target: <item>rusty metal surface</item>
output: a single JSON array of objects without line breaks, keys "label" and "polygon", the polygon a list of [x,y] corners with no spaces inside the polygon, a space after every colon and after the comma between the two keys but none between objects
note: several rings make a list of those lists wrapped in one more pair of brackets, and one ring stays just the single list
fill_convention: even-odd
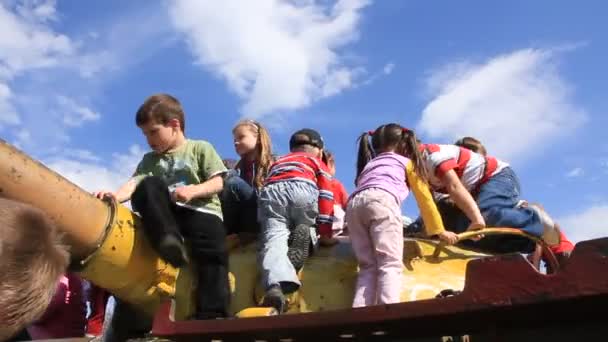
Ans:
[{"label": "rusty metal surface", "polygon": [[501,256],[471,261],[468,265],[465,288],[461,294],[453,297],[355,309],[254,318],[207,321],[183,321],[173,322],[168,319],[169,305],[164,305],[156,315],[153,330],[153,335],[166,337],[174,341],[201,341],[210,340],[233,341],[283,341],[384,340],[397,341],[467,334],[482,336],[481,340],[503,341],[548,338],[555,342],[583,336],[585,340],[601,339],[608,331],[608,326],[604,321],[604,314],[592,313],[608,306],[608,238],[582,242],[577,245],[570,260],[561,271],[553,275],[541,275],[520,255]]},{"label": "rusty metal surface", "polygon": [[61,228],[71,249],[72,256],[78,258],[85,257],[95,250],[108,223],[110,212],[106,205],[61,176],[4,141],[0,139],[0,196],[30,204],[43,210]]}]

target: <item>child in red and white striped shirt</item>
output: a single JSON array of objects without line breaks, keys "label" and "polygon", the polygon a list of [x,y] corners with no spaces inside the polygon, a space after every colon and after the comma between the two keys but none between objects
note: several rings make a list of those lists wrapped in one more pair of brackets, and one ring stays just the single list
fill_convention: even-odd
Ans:
[{"label": "child in red and white striped shirt", "polygon": [[295,292],[301,285],[295,269],[288,256],[288,241],[290,233],[303,227],[311,232],[311,238],[314,245],[317,238],[317,230],[321,237],[319,241],[323,244],[332,244],[336,242],[332,237],[332,219],[334,202],[332,184],[332,177],[328,168],[321,160],[324,146],[323,141],[319,133],[311,129],[302,129],[293,134],[290,140],[290,153],[276,160],[271,166],[258,198],[258,212],[261,231],[261,243],[260,258],[263,284],[267,290],[262,306],[275,307],[280,313],[285,310],[285,293]]},{"label": "child in red and white striped shirt", "polygon": [[[425,144],[420,146],[425,155],[426,165],[430,175],[430,183],[434,191],[447,194],[454,203],[463,213],[451,228],[454,232],[459,232],[476,227],[509,227],[518,228],[531,234],[543,238],[550,246],[560,243],[559,232],[554,226],[544,226],[539,215],[534,209],[518,206],[520,199],[520,185],[517,176],[507,163],[496,158],[476,153],[467,148],[455,145],[447,145]],[[524,245],[520,243],[516,246],[509,246],[503,243],[489,243],[493,238],[479,243],[486,249],[496,252],[507,252],[515,250],[529,253],[535,244],[527,241]]]}]

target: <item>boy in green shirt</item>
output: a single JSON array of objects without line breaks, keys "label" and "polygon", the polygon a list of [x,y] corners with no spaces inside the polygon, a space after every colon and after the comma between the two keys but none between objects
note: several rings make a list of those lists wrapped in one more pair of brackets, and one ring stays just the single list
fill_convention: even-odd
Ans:
[{"label": "boy in green shirt", "polygon": [[116,192],[97,192],[97,197],[111,196],[120,202],[131,200],[132,208],[141,215],[146,234],[152,245],[165,260],[177,267],[189,262],[184,244],[184,237],[190,242],[192,256],[198,270],[198,289],[196,319],[209,319],[227,316],[229,296],[228,269],[228,257],[225,245],[225,231],[218,194],[223,189],[223,175],[227,171],[221,159],[211,144],[205,141],[187,139],[184,134],[185,122],[183,109],[177,99],[167,94],[157,94],[148,98],[136,113],[136,123],[146,137],[148,143],[152,150],[143,157],[131,179]]}]

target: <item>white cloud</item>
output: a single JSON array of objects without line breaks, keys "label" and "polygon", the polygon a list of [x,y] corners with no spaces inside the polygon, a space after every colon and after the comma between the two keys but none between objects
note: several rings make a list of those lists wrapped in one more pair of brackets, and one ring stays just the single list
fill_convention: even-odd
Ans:
[{"label": "white cloud", "polygon": [[488,148],[491,154],[508,160],[522,159],[531,154],[540,152],[543,146],[549,146],[547,142],[557,137],[572,131],[585,122],[587,116],[583,109],[572,102],[569,85],[559,74],[555,61],[555,52],[533,49],[525,49],[494,57],[485,63],[477,65],[465,61],[444,66],[431,73],[426,81],[428,93],[434,97],[424,110],[418,128],[432,138],[439,138],[453,140],[463,136],[473,136],[481,140]]},{"label": "white cloud", "polygon": [[324,1],[298,1],[264,0],[251,1],[229,0],[222,1],[208,0],[179,0],[170,3],[170,13],[174,25],[186,38],[197,62],[226,81],[230,89],[246,101],[241,111],[248,116],[258,117],[278,111],[302,108],[321,98],[334,95],[352,86],[358,69],[347,65],[338,50],[357,38],[357,28],[361,9],[369,4],[371,0],[339,0],[331,7]]},{"label": "white cloud", "polygon": [[5,125],[16,125],[20,123],[20,118],[12,103],[12,97],[13,95],[10,88],[6,85],[0,82],[0,129]]},{"label": "white cloud", "polygon": [[557,220],[568,236],[573,242],[575,242],[608,236],[608,203],[592,206],[581,212],[563,217]]},{"label": "white cloud", "polygon": [[55,32],[45,24],[55,17],[55,1],[24,1],[9,6],[11,2],[0,2],[0,66],[4,68],[4,76],[12,76],[19,72],[28,69],[53,66],[57,64],[59,59],[74,52],[73,42],[67,36]]},{"label": "white cloud", "polygon": [[386,64],[383,69],[383,73],[386,75],[390,75],[393,71],[395,67],[395,64],[391,62]]},{"label": "white cloud", "polygon": [[76,127],[81,126],[84,122],[89,121],[96,121],[100,119],[100,114],[94,111],[87,107],[81,105],[77,103],[72,99],[65,96],[58,96],[56,100],[59,106],[59,111],[63,113],[63,123],[67,126],[72,127]]},{"label": "white cloud", "polygon": [[[95,22],[95,26],[87,26],[85,30],[74,29],[70,37],[56,28],[63,14],[58,11],[56,0],[0,0],[0,129],[9,126],[14,129],[6,131],[5,139],[14,141],[29,150],[38,152],[42,149],[51,150],[70,141],[70,131],[89,123],[99,121],[101,116],[91,100],[97,98],[109,80],[127,67],[144,59],[176,40],[170,25],[157,25],[158,22],[169,22],[168,15],[159,4],[141,9],[121,12]],[[28,139],[15,133],[29,131]]]},{"label": "white cloud", "polygon": [[18,130],[15,134],[16,141],[15,142],[16,147],[20,148],[23,144],[27,144],[31,142],[32,141],[31,132],[28,130],[23,128]]},{"label": "white cloud", "polygon": [[584,170],[582,168],[578,167],[576,167],[568,172],[566,175],[566,177],[571,178],[579,177],[583,175],[584,174]]},{"label": "white cloud", "polygon": [[116,153],[113,154],[113,161],[112,166],[116,169],[123,169],[127,174],[131,175],[135,170],[139,162],[145,153],[145,152],[139,145],[135,144],[129,147],[128,153],[124,154]]},{"label": "white cloud", "polygon": [[63,155],[66,157],[71,158],[75,158],[83,161],[98,162],[102,160],[92,152],[88,150],[80,149],[74,149],[68,148],[63,150]]},{"label": "white cloud", "polygon": [[133,145],[127,153],[113,153],[111,162],[105,163],[101,162],[101,158],[88,151],[80,150],[70,150],[67,152],[48,159],[45,164],[51,169],[85,190],[90,192],[102,190],[115,191],[129,179],[143,154],[143,150],[137,145]]}]

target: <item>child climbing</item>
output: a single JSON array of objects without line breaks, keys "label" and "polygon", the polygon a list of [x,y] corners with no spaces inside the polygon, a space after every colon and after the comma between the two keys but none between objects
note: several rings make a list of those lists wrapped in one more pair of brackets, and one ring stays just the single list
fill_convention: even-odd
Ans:
[{"label": "child climbing", "polygon": [[[560,227],[540,204],[534,203],[528,203],[528,201],[520,200],[517,205],[520,207],[528,207],[534,210],[539,215],[545,231],[553,229],[558,231],[560,235],[558,244],[555,244],[549,247],[550,249],[555,255],[560,264],[563,264],[574,248],[573,244],[567,237],[564,232]],[[460,139],[455,142],[455,145],[463,147],[480,154],[485,157],[487,155],[487,151],[484,145],[476,138],[467,136]]]},{"label": "child climbing", "polygon": [[[520,186],[519,181],[515,173],[507,163],[496,158],[476,153],[467,148],[455,145],[424,144],[420,146],[425,158],[425,167],[430,176],[430,183],[434,191],[449,195],[449,200],[464,214],[458,216],[449,228],[458,233],[471,229],[485,227],[513,227],[542,238],[550,245],[555,245],[559,243],[559,231],[553,226],[544,226],[537,211],[533,209],[519,206],[520,196]],[[512,243],[508,243],[503,239],[492,239],[481,240],[478,247],[491,252],[500,253],[517,251],[522,252],[529,252],[534,249],[534,245],[530,240],[523,243],[517,239],[507,239]],[[484,153],[485,149],[477,139],[466,137],[456,142]]]},{"label": "child climbing", "polygon": [[262,285],[267,289],[262,305],[275,308],[280,312],[284,312],[286,308],[285,294],[297,291],[301,284],[296,273],[296,269],[288,257],[288,241],[290,233],[297,229],[308,232],[310,238],[302,241],[308,244],[311,239],[316,243],[317,231],[321,235],[319,242],[323,244],[332,244],[336,242],[332,237],[332,221],[333,207],[332,178],[327,167],[321,160],[324,144],[319,132],[311,129],[303,129],[294,133],[290,139],[290,153],[278,159],[271,167],[265,183],[260,192],[258,203],[261,232],[261,249],[259,255],[262,274]]},{"label": "child climbing", "polygon": [[[401,212],[401,203],[409,194],[408,183],[415,183],[417,187],[427,179],[427,173],[421,153],[418,149],[416,136],[413,132],[395,123],[379,126],[375,131],[365,132],[359,138],[356,178],[355,183],[357,187],[349,199],[346,214],[346,222],[354,251],[359,265],[359,271],[353,303],[353,307],[357,307],[400,302],[400,296],[402,288],[403,250],[403,224]],[[456,243],[456,234],[444,230],[438,216],[431,214],[420,206],[423,217],[431,217],[426,224],[429,235],[438,235],[440,239],[450,244]],[[422,201],[433,202],[427,187],[426,197],[416,196],[419,207]],[[411,177],[406,178],[406,174],[418,175],[419,179]]]},{"label": "child climbing", "polygon": [[344,223],[344,219],[348,198],[348,194],[343,184],[335,177],[336,173],[336,167],[335,158],[332,152],[325,150],[323,154],[323,161],[328,167],[333,178],[332,186],[334,197],[334,210],[332,227],[333,235],[336,236],[343,234],[345,228]]},{"label": "child climbing", "polygon": [[97,192],[96,197],[110,196],[121,202],[131,199],[132,208],[141,215],[144,228],[149,241],[164,259],[178,268],[189,262],[185,241],[189,241],[190,251],[196,268],[198,280],[195,314],[196,319],[213,319],[227,316],[229,297],[228,270],[228,256],[225,244],[225,230],[222,219],[221,205],[217,194],[223,189],[223,179],[226,169],[215,149],[208,141],[186,139],[185,133],[185,114],[180,102],[170,94],[156,94],[146,99],[135,114],[135,122],[145,136],[152,151],[144,155],[130,180],[114,193],[105,191]]}]

